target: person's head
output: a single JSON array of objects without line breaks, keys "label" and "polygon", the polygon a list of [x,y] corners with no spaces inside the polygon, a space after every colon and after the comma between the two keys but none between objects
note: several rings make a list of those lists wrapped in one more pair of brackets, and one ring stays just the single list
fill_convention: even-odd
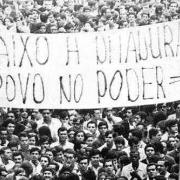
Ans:
[{"label": "person's head", "polygon": [[107,130],[108,130],[108,126],[107,122],[103,121],[98,124],[98,129],[100,133],[100,134],[104,136]]},{"label": "person's head", "polygon": [[76,154],[74,150],[72,149],[65,149],[64,152],[64,164],[66,167],[70,167],[74,165],[76,156],[75,157]]},{"label": "person's head", "polygon": [[67,134],[68,132],[68,138],[70,142],[73,142],[74,141],[74,137],[75,131],[73,128],[69,128],[71,129],[68,129]]},{"label": "person's head", "polygon": [[7,115],[6,119],[9,120],[9,119],[14,121],[15,119],[15,115],[12,111],[8,111],[7,114]]},{"label": "person's head", "polygon": [[91,147],[94,141],[94,138],[92,134],[86,134],[86,138],[85,143],[90,147]]},{"label": "person's head", "polygon": [[11,135],[14,133],[15,127],[15,121],[11,119],[8,119],[4,121],[3,126],[6,127],[8,134]]},{"label": "person's head", "polygon": [[23,154],[19,151],[15,152],[14,151],[12,158],[15,164],[15,165],[20,166],[24,160],[24,158]]},{"label": "person's head", "polygon": [[114,139],[115,147],[116,145],[116,150],[121,151],[123,150],[125,145],[125,141],[123,137],[118,136]]},{"label": "person's head", "polygon": [[147,174],[150,179],[152,178],[152,179],[157,175],[156,164],[154,163],[149,163],[147,166]]},{"label": "person's head", "polygon": [[40,149],[38,147],[34,147],[30,149],[30,154],[32,162],[33,161],[38,161],[38,160],[40,156]]},{"label": "person's head", "polygon": [[19,151],[18,150],[19,142],[15,141],[10,141],[7,146],[11,149],[12,153]]},{"label": "person's head", "polygon": [[145,147],[145,153],[148,159],[152,157],[155,153],[154,145],[150,144],[147,144]]},{"label": "person's head", "polygon": [[54,159],[56,162],[63,163],[64,159],[63,148],[60,146],[55,146],[53,152],[54,150]]},{"label": "person's head", "polygon": [[161,131],[156,128],[151,128],[149,131],[149,136],[150,140],[155,141],[153,140],[157,141],[155,140],[160,141],[161,139],[161,135],[162,135]]},{"label": "person's head", "polygon": [[43,111],[42,109],[42,114],[44,121],[44,122],[48,122],[51,121],[51,111],[48,109],[44,109]]},{"label": "person's head", "polygon": [[111,159],[105,159],[104,162],[104,167],[107,172],[113,172],[114,169],[113,162]]},{"label": "person's head", "polygon": [[84,142],[86,135],[85,137],[85,132],[82,130],[78,131],[76,131],[74,135],[75,141],[76,142]]},{"label": "person's head", "polygon": [[87,124],[87,129],[93,134],[95,134],[96,133],[97,125],[95,121],[89,121]]},{"label": "person's head", "polygon": [[63,142],[62,143],[66,142],[66,141],[68,137],[67,128],[63,127],[60,127],[58,130],[59,142]]},{"label": "person's head", "polygon": [[172,1],[169,5],[169,9],[170,13],[176,13],[178,9],[178,3],[174,1]]},{"label": "person's head", "polygon": [[50,147],[50,140],[48,136],[44,135],[42,136],[41,136],[39,140],[39,144],[41,147],[41,149],[48,149],[46,148]]},{"label": "person's head", "polygon": [[4,143],[5,143],[7,139],[7,134],[8,136],[7,129],[5,127],[1,127],[0,130],[0,138],[3,144]]},{"label": "person's head", "polygon": [[55,172],[52,168],[48,167],[47,167],[43,169],[43,174],[44,180],[53,180],[54,176],[55,176]]},{"label": "person's head", "polygon": [[44,0],[43,2],[43,6],[46,10],[50,11],[52,9],[53,5],[53,0]]},{"label": "person's head", "polygon": [[51,163],[47,166],[49,167],[55,171],[57,173],[59,169],[59,164],[56,162],[49,162]]},{"label": "person's head", "polygon": [[157,161],[157,171],[162,175],[164,175],[165,171],[166,173],[167,167],[169,163],[165,160],[160,159],[160,160]]},{"label": "person's head", "polygon": [[178,174],[174,173],[171,173],[168,178],[168,180],[178,180]]},{"label": "person's head", "polygon": [[46,168],[49,164],[50,163],[50,159],[49,156],[46,155],[42,155],[40,158],[40,163],[42,167],[42,168]]},{"label": "person's head", "polygon": [[166,120],[165,124],[169,133],[174,134],[178,132],[178,123],[176,119],[170,119]]},{"label": "person's head", "polygon": [[36,146],[38,139],[37,135],[34,133],[29,133],[28,136],[28,144],[32,146]]},{"label": "person's head", "polygon": [[82,156],[78,158],[78,162],[80,170],[85,171],[88,169],[89,161],[87,156]]},{"label": "person's head", "polygon": [[30,162],[28,161],[24,161],[21,165],[20,167],[24,169],[25,173],[25,175],[28,179],[32,174],[33,172],[33,168]]},{"label": "person's head", "polygon": [[0,154],[1,158],[2,158],[6,161],[13,159],[12,158],[12,152],[10,148],[8,147],[4,147],[0,150]]},{"label": "person's head", "polygon": [[128,139],[128,143],[129,145],[131,150],[137,150],[138,152],[139,144],[139,139],[137,137],[133,136],[132,136]]},{"label": "person's head", "polygon": [[174,149],[176,145],[177,141],[176,143],[176,137],[172,135],[171,134],[168,138],[167,144],[168,143],[170,149]]},{"label": "person's head", "polygon": [[93,149],[91,150],[89,155],[92,166],[99,166],[100,158],[100,151],[96,149]]},{"label": "person's head", "polygon": [[20,144],[21,148],[25,148],[28,147],[28,137],[27,133],[23,132],[22,133],[21,132],[19,136],[20,142]]},{"label": "person's head", "polygon": [[49,148],[47,148],[45,152],[45,155],[49,157],[51,162],[52,162],[54,158],[54,154],[55,154],[53,149]]},{"label": "person's head", "polygon": [[132,150],[131,152],[130,150],[130,159],[132,163],[136,163],[139,162],[140,156],[139,151]]},{"label": "person's head", "polygon": [[107,132],[106,130],[105,136],[105,140],[107,144],[112,144],[113,142],[113,131],[109,130]]},{"label": "person's head", "polygon": [[133,116],[133,109],[131,108],[127,108],[125,112],[125,116],[128,118],[131,118],[129,117]]},{"label": "person's head", "polygon": [[135,13],[129,13],[128,16],[128,22],[131,23],[135,23],[136,21],[136,17]]},{"label": "person's head", "polygon": [[99,109],[95,109],[94,112],[94,118],[96,119],[100,119],[102,116],[101,110]]}]

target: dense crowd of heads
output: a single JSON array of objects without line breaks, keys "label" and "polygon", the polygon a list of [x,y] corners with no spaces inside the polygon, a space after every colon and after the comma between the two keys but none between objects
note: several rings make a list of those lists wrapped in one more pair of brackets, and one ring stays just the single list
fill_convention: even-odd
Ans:
[{"label": "dense crowd of heads", "polygon": [[0,180],[85,180],[178,180],[179,166],[180,142],[180,102],[171,103],[137,107],[94,109],[68,110],[30,109],[17,109],[1,108],[0,115]]},{"label": "dense crowd of heads", "polygon": [[0,30],[6,29],[12,32],[25,33],[62,33],[85,32],[90,32],[112,30],[119,29],[127,27],[133,27],[158,23],[170,21],[179,19],[180,7],[178,1],[172,0],[103,0],[33,0],[0,0]]}]

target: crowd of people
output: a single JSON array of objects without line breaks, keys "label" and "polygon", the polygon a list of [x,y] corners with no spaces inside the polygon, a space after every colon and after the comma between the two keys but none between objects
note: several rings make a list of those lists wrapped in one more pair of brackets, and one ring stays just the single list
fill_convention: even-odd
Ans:
[{"label": "crowd of people", "polygon": [[92,32],[119,29],[127,27],[133,27],[158,23],[170,21],[179,19],[180,11],[180,5],[178,1],[174,0],[97,0],[99,1],[93,0],[0,0],[0,30],[7,30],[12,32],[25,33],[62,33],[85,32]]},{"label": "crowd of people", "polygon": [[3,180],[178,180],[180,147],[180,102],[174,102],[172,103],[134,107],[109,108],[99,109],[61,110],[53,109],[55,110],[45,109],[17,109],[1,108],[0,115],[0,179]]}]

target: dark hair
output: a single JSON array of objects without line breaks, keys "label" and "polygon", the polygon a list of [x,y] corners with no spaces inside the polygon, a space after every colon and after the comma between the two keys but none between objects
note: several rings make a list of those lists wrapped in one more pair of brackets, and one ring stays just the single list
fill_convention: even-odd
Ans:
[{"label": "dark hair", "polygon": [[131,148],[134,144],[138,144],[139,143],[139,139],[137,137],[133,136],[132,136],[128,139],[128,143]]},{"label": "dark hair", "polygon": [[40,155],[40,149],[37,147],[32,147],[30,150],[30,155],[31,153],[37,151]]},{"label": "dark hair", "polygon": [[152,137],[157,135],[159,132],[159,130],[155,128],[151,128],[149,131],[149,138],[152,139]]},{"label": "dark hair", "polygon": [[89,158],[93,157],[91,156],[100,155],[101,154],[99,150],[97,149],[92,149],[89,154]]},{"label": "dark hair", "polygon": [[15,147],[16,147],[20,144],[19,143],[18,141],[10,141],[7,146],[10,148]]},{"label": "dark hair", "polygon": [[119,136],[118,136],[114,139],[114,143],[117,144],[122,144],[124,146],[125,145],[125,141],[123,137]]},{"label": "dark hair", "polygon": [[95,124],[95,127],[97,127],[97,123],[94,121],[92,120],[87,123],[87,128],[89,124]]},{"label": "dark hair", "polygon": [[59,169],[59,164],[55,162],[50,162],[48,166],[53,165],[55,165],[55,171],[57,172]]},{"label": "dark hair", "polygon": [[147,143],[144,149],[145,153],[147,149],[147,148],[152,147],[154,149],[155,149],[154,145],[150,143],[148,145]]},{"label": "dark hair", "polygon": [[60,132],[61,131],[67,131],[67,128],[62,126],[62,128],[61,126],[58,130],[58,136]]},{"label": "dark hair", "polygon": [[99,130],[102,126],[106,126],[108,130],[108,125],[106,121],[101,121],[100,123],[99,121],[98,128]]},{"label": "dark hair", "polygon": [[24,169],[27,177],[31,176],[29,175],[32,174],[33,170],[33,168],[31,164],[29,163],[31,162],[26,161],[22,163],[20,167]]},{"label": "dark hair", "polygon": [[44,155],[41,155],[40,159],[43,158],[43,157],[48,159],[48,166],[50,162],[51,161],[49,156],[42,154]]},{"label": "dark hair", "polygon": [[132,136],[134,136],[138,138],[140,142],[141,138],[142,140],[143,134],[141,130],[136,128],[136,129],[131,130]]},{"label": "dark hair", "polygon": [[20,156],[21,156],[24,161],[24,154],[23,156],[22,152],[18,151],[16,152],[14,152],[12,156],[13,160],[15,158],[13,157]]}]

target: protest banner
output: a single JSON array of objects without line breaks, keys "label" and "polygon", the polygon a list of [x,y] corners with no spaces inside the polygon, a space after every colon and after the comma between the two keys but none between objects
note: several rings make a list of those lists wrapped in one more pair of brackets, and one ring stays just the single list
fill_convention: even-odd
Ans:
[{"label": "protest banner", "polygon": [[0,106],[4,107],[29,108],[78,109],[129,106],[152,104],[180,100],[180,21],[176,21],[167,23],[105,32],[93,33],[53,34],[43,34],[39,35],[33,34],[13,34],[5,32],[0,32]]}]

